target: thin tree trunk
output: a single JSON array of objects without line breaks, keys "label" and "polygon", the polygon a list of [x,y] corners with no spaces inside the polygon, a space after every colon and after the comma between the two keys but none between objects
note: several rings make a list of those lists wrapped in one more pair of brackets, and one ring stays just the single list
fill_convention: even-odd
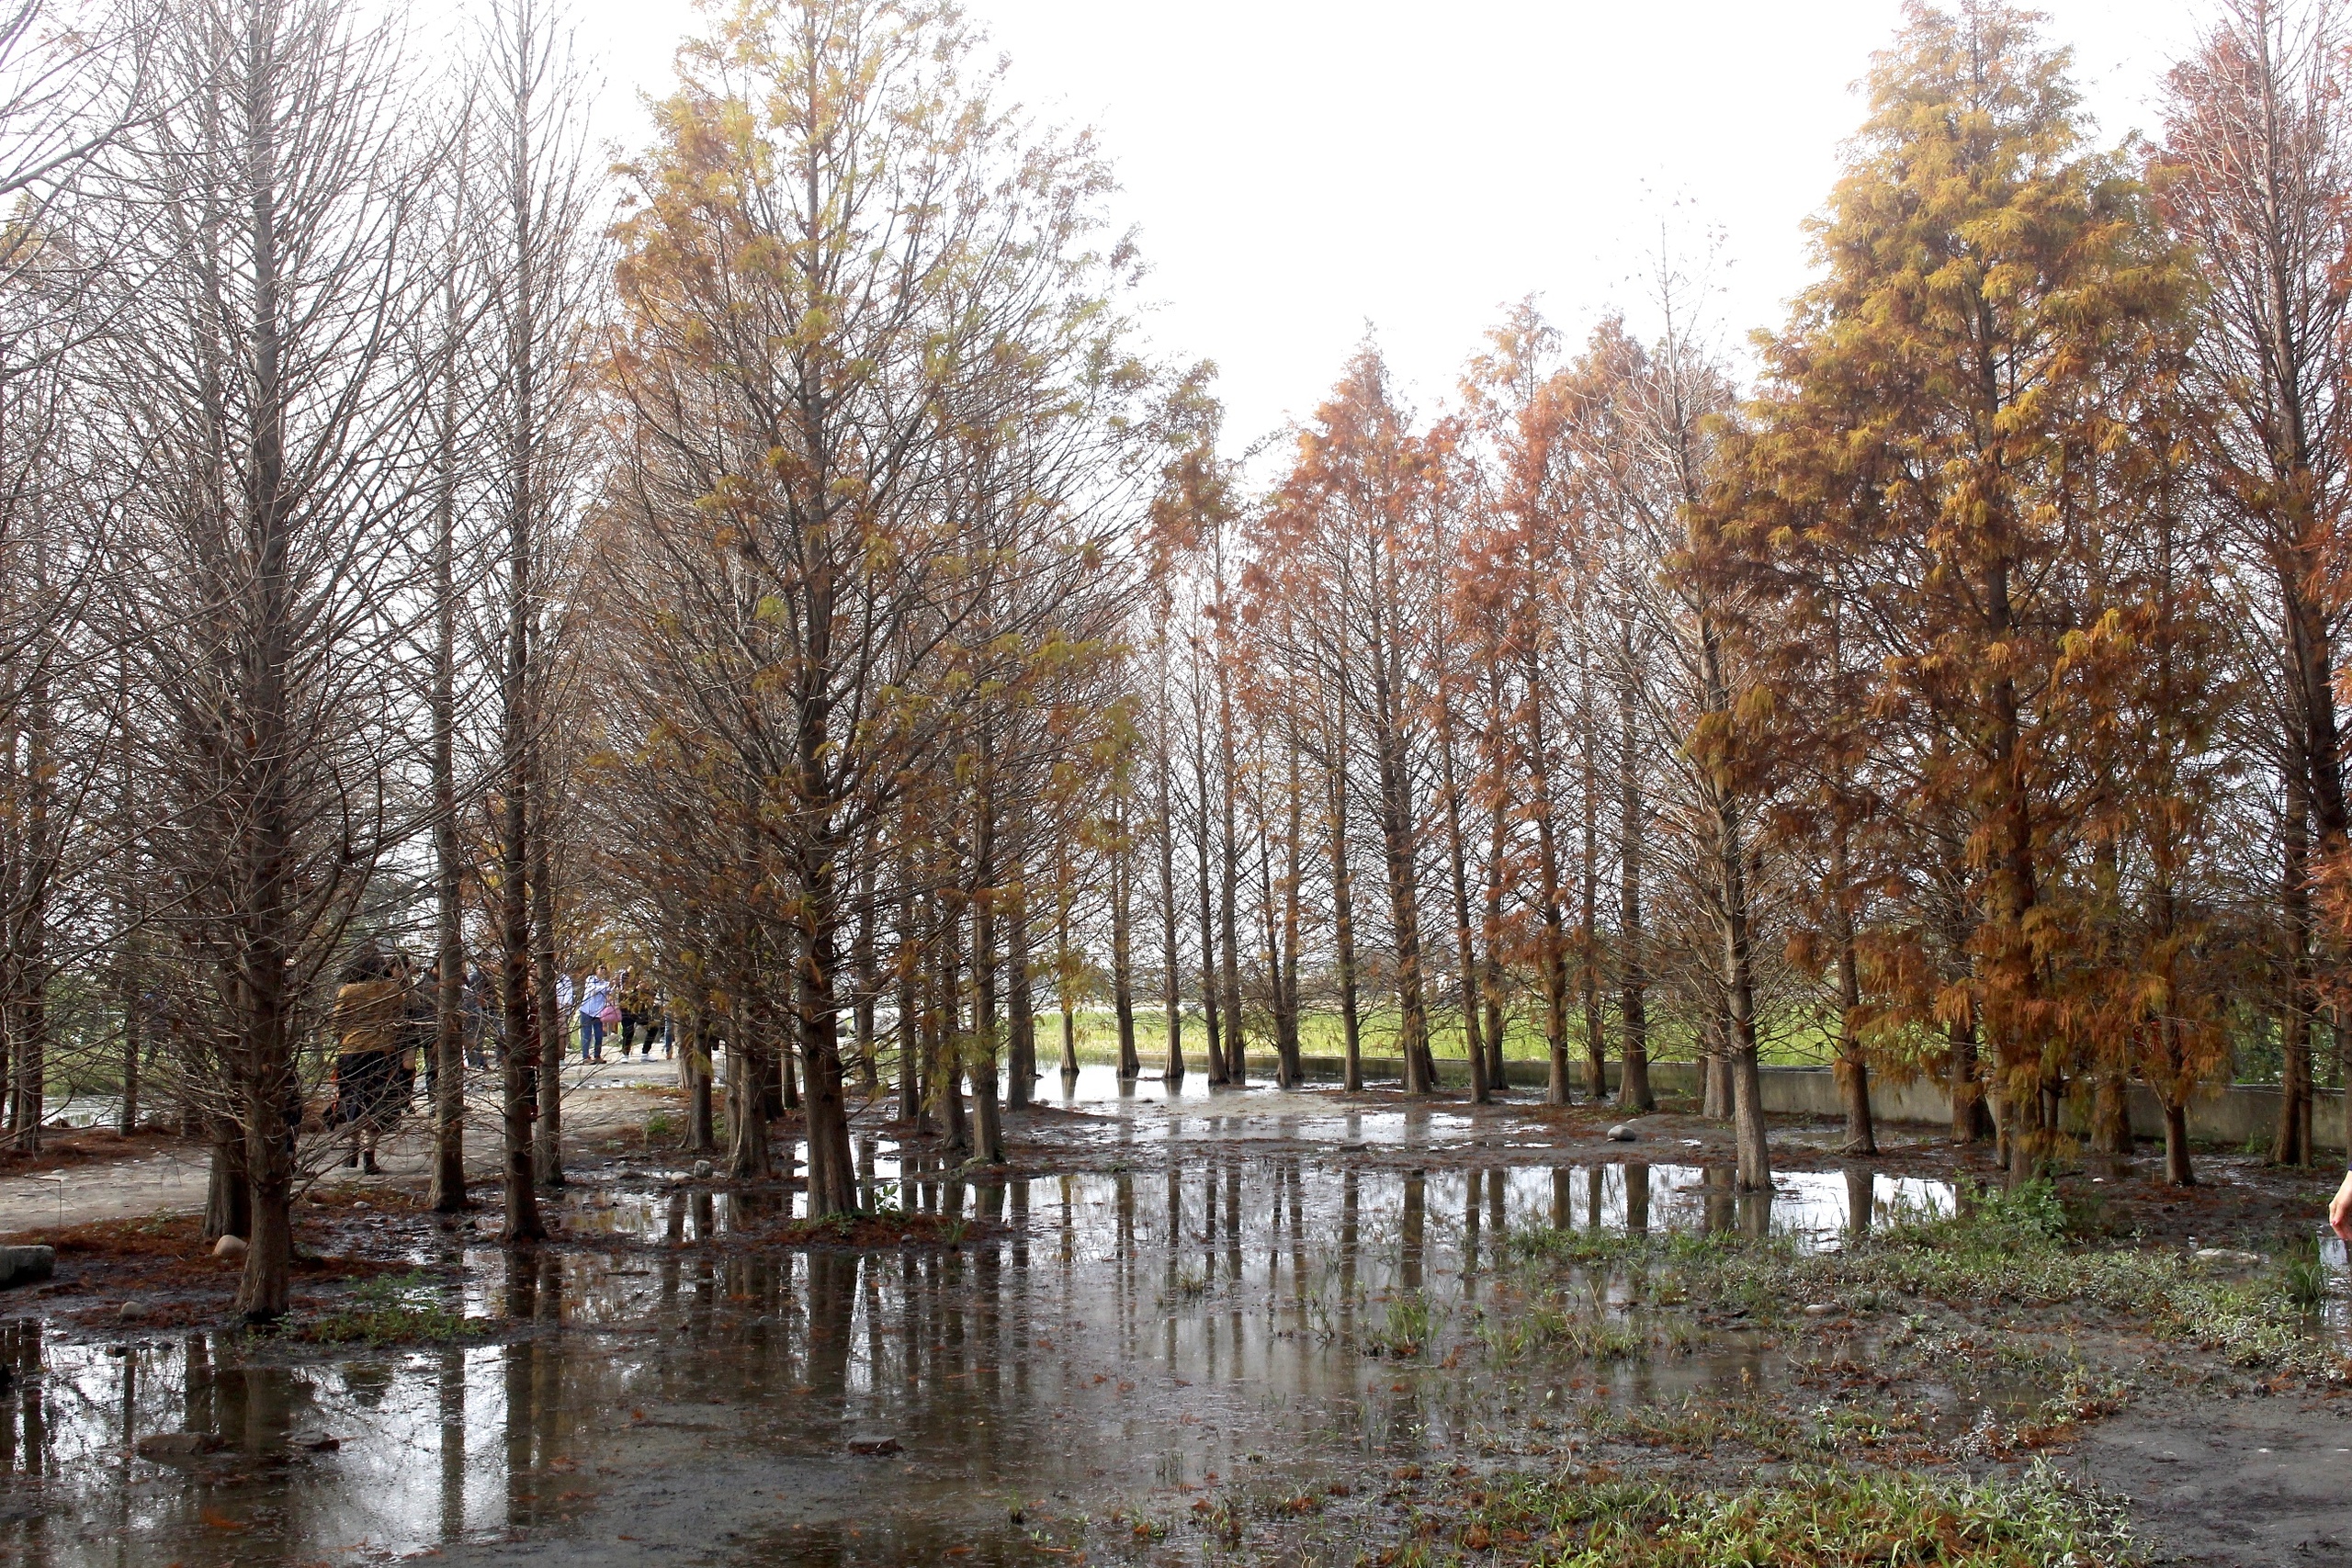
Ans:
[{"label": "thin tree trunk", "polygon": [[1162,986],[1166,1021],[1166,1049],[1162,1079],[1169,1085],[1182,1084],[1186,1071],[1182,1044],[1181,955],[1175,856],[1175,829],[1170,776],[1174,762],[1168,739],[1168,691],[1165,640],[1159,643],[1159,700],[1156,715],[1158,793],[1156,827],[1159,854],[1162,926]]},{"label": "thin tree trunk", "polygon": [[[1488,815],[1488,843],[1485,869],[1481,940],[1484,952],[1480,993],[1486,1018],[1485,1034],[1489,1055],[1489,1089],[1494,1093],[1508,1093],[1504,1050],[1503,898],[1506,867],[1509,796],[1499,759],[1490,760],[1492,796]],[[1488,735],[1490,747],[1504,746],[1502,671],[1498,660],[1488,668]]]},{"label": "thin tree trunk", "polygon": [[2312,1163],[2312,1082],[2310,1037],[2313,1011],[2312,917],[2309,869],[2309,819],[2308,793],[2301,768],[2287,769],[2287,799],[2281,825],[2284,852],[2281,894],[2284,932],[2288,947],[2281,1020],[2282,1078],[2279,1111],[2274,1133],[2272,1162],[2290,1167]]},{"label": "thin tree trunk", "polygon": [[897,981],[897,1034],[899,1053],[899,1122],[919,1132],[924,1116],[922,1073],[924,1053],[919,990],[922,975],[922,954],[914,935],[919,928],[914,898],[910,890],[911,874],[902,849],[899,872],[901,892],[898,906],[894,965]]},{"label": "thin tree trunk", "polygon": [[1220,863],[1222,871],[1219,905],[1225,1030],[1224,1053],[1227,1079],[1235,1088],[1247,1086],[1246,1032],[1240,996],[1237,908],[1240,874],[1236,823],[1238,781],[1234,751],[1234,727],[1229,680],[1224,658],[1219,657],[1216,669],[1218,701],[1218,757],[1221,773]]},{"label": "thin tree trunk", "polygon": [[1136,1045],[1133,961],[1133,851],[1128,833],[1127,804],[1123,796],[1115,808],[1114,843],[1109,860],[1113,882],[1111,953],[1114,1010],[1117,1033],[1119,1080],[1131,1081],[1140,1076],[1140,1061]]},{"label": "thin tree trunk", "polygon": [[1464,840],[1448,696],[1441,692],[1437,705],[1437,737],[1442,770],[1441,784],[1445,795],[1448,862],[1451,877],[1462,1011],[1472,1101],[1480,1104],[1489,1103],[1487,1066],[1478,999],[1478,972],[1473,942]]},{"label": "thin tree trunk", "polygon": [[712,1037],[704,1006],[698,1000],[688,1015],[685,1051],[689,1108],[686,1151],[705,1156],[717,1151],[716,1130],[714,1123]]},{"label": "thin tree trunk", "polygon": [[1329,839],[1332,873],[1336,976],[1340,992],[1343,1041],[1343,1089],[1352,1093],[1363,1089],[1360,1012],[1351,876],[1349,860],[1345,724],[1339,724],[1331,772],[1329,781]]},{"label": "thin tree trunk", "polygon": [[963,1097],[962,1080],[967,1051],[961,1016],[961,910],[952,913],[942,935],[937,982],[939,1000],[937,1015],[940,1024],[933,1078],[940,1087],[944,1149],[960,1162],[972,1152],[971,1133]]},{"label": "thin tree trunk", "polygon": [[[562,1046],[567,1021],[560,1017],[558,999],[553,861],[548,817],[550,802],[541,731],[535,731],[525,743],[534,758],[525,772],[525,800],[529,818],[527,869],[529,886],[531,953],[536,983],[537,1027],[541,1044],[537,1117],[533,1164],[537,1183],[552,1188],[565,1185],[561,1144]],[[543,685],[547,673],[542,668],[535,674]],[[536,721],[541,705],[535,701],[531,709]]]},{"label": "thin tree trunk", "polygon": [[1580,768],[1581,853],[1579,869],[1580,915],[1577,937],[1586,1055],[1586,1090],[1590,1100],[1597,1105],[1606,1100],[1606,1030],[1600,1002],[1600,946],[1597,920],[1598,890],[1600,879],[1599,822],[1600,797],[1598,766],[1600,740],[1589,662],[1579,653],[1579,712],[1583,756]]},{"label": "thin tree trunk", "polygon": [[1300,752],[1294,732],[1288,747],[1284,843],[1285,867],[1282,889],[1283,909],[1280,940],[1276,951],[1277,1039],[1285,1086],[1295,1087],[1304,1082],[1301,1032],[1302,1007],[1299,980],[1301,937],[1300,886],[1303,869],[1303,809]]},{"label": "thin tree trunk", "polygon": [[1024,867],[1015,865],[1009,893],[1007,971],[1009,1081],[1005,1103],[1012,1109],[1026,1109],[1032,1102],[1036,1077],[1034,1005],[1031,978],[1027,896]]},{"label": "thin tree trunk", "polygon": [[858,910],[852,961],[855,987],[853,1022],[858,1081],[862,1092],[869,1104],[879,1093],[876,1023],[876,1005],[881,985],[876,947],[876,930],[878,919],[871,852],[879,846],[868,843],[867,866],[858,881]]},{"label": "thin tree trunk", "polygon": [[1538,960],[1544,991],[1545,1037],[1549,1067],[1545,1103],[1562,1107],[1571,1102],[1566,1035],[1566,916],[1561,904],[1561,873],[1549,779],[1548,754],[1543,720],[1543,685],[1532,648],[1523,654],[1527,666],[1526,717],[1531,791],[1530,811],[1537,829],[1541,927]]},{"label": "thin tree trunk", "polygon": [[1200,727],[1194,728],[1193,761],[1198,798],[1196,845],[1197,849],[1201,942],[1201,980],[1208,1082],[1219,1086],[1229,1081],[1223,1048],[1217,987],[1216,929],[1210,861],[1213,847],[1210,828],[1209,786],[1204,739]]},{"label": "thin tree trunk", "polygon": [[1619,686],[1619,997],[1623,1055],[1619,1099],[1620,1106],[1645,1112],[1654,1110],[1657,1102],[1648,1077],[1646,995],[1647,973],[1643,882],[1647,823],[1639,750],[1638,714],[1633,678],[1634,658],[1630,625],[1621,627],[1622,655],[1626,664]]},{"label": "thin tree trunk", "polygon": [[1838,1075],[1846,1112],[1847,1136],[1842,1151],[1849,1155],[1876,1155],[1876,1149],[1866,1056],[1855,1024],[1861,1005],[1852,911],[1849,902],[1850,877],[1846,828],[1840,821],[1832,831],[1830,908],[1836,946],[1839,1007]]},{"label": "thin tree trunk", "polygon": [[463,1141],[465,1072],[461,885],[455,768],[455,678],[457,653],[457,592],[454,579],[457,468],[456,268],[453,256],[446,292],[433,564],[435,634],[433,661],[431,764],[435,865],[437,984],[434,1043],[435,1150],[426,1207],[447,1215],[467,1207]]}]

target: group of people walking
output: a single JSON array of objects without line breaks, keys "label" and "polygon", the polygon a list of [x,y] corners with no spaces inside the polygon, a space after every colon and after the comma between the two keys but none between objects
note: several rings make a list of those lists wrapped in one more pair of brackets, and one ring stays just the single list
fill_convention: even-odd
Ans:
[{"label": "group of people walking", "polygon": [[[630,968],[623,967],[615,977],[601,964],[583,976],[578,987],[577,1032],[580,1060],[603,1063],[607,1037],[617,1032],[620,1060],[628,1060],[642,1029],[644,1060],[652,1060],[655,1044],[660,1043],[665,1060],[674,1056],[674,1039],[663,1001]],[[573,982],[568,974],[558,980],[559,1010],[572,1014]]]},{"label": "group of people walking", "polygon": [[[342,970],[331,1023],[336,1051],[330,1126],[352,1131],[345,1165],[378,1174],[380,1140],[413,1105],[421,1067],[429,1097],[437,1077],[438,964],[414,967],[401,952],[371,944],[357,951]],[[600,964],[583,975],[577,985],[568,972],[557,981],[558,1013],[567,1023],[555,1055],[559,1063],[571,1055],[576,1035],[579,1062],[603,1063],[607,1038],[616,1034],[620,1059],[627,1061],[642,1031],[644,1060],[651,1060],[658,1043],[666,1060],[674,1056],[674,1038],[662,999],[625,966],[616,978]],[[469,1067],[484,1069],[503,1048],[490,980],[479,965],[468,963],[461,986],[463,1054]]]}]

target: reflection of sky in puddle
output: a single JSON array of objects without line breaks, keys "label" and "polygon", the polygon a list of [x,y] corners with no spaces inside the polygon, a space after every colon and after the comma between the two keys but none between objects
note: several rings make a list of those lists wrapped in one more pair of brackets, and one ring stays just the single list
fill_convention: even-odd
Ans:
[{"label": "reflection of sky in puddle", "polygon": [[[1497,1296],[1491,1272],[1501,1234],[1517,1226],[1781,1229],[1835,1235],[1864,1190],[1873,1205],[1948,1197],[1886,1178],[1789,1177],[1767,1207],[1696,1167],[1616,1165],[1417,1173],[1248,1154],[1163,1170],[1057,1177],[979,1188],[926,1175],[900,1190],[906,1203],[1002,1224],[965,1248],[762,1253],[757,1234],[788,1215],[794,1195],[623,1184],[578,1190],[562,1206],[568,1224],[656,1245],[510,1257],[478,1247],[452,1306],[568,1331],[490,1348],[354,1353],[332,1363],[291,1365],[266,1347],[199,1332],[141,1342],[121,1359],[96,1346],[45,1343],[30,1322],[10,1328],[4,1351],[25,1376],[0,1417],[6,1472],[47,1477],[43,1516],[0,1498],[0,1537],[44,1564],[116,1562],[127,1540],[153,1561],[269,1562],[486,1545],[516,1529],[565,1540],[565,1552],[691,1551],[722,1562],[777,1560],[750,1539],[803,1526],[831,1541],[822,1560],[889,1564],[1004,1527],[1006,1497],[1162,1498],[1207,1476],[1331,1478],[1366,1461],[1453,1446],[1541,1403],[1557,1374],[1521,1362],[1502,1380],[1475,1349],[1436,1377],[1363,1353],[1398,1292],[1419,1292],[1460,1330]],[[1575,1369],[1623,1399],[1655,1399],[1776,1375],[1778,1359],[1733,1337],[1723,1349]],[[136,1438],[185,1430],[220,1435],[219,1460],[175,1466],[129,1456]],[[844,1451],[859,1433],[889,1434],[904,1452],[880,1461]],[[745,1531],[744,1550],[717,1547],[724,1529]],[[340,1438],[335,1452],[305,1450],[314,1434]],[[730,1237],[718,1249],[660,1244]]]}]

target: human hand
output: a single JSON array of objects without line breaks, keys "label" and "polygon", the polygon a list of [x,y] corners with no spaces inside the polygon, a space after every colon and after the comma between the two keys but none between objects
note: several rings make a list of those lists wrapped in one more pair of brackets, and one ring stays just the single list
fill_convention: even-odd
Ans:
[{"label": "human hand", "polygon": [[2328,1219],[2335,1233],[2348,1243],[2352,1243],[2352,1170],[2348,1170],[2329,1205]]}]

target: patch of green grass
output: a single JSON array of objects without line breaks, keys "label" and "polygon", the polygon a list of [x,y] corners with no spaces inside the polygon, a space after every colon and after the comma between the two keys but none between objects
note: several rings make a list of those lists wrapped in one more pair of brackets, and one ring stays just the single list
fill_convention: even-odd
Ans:
[{"label": "patch of green grass", "polygon": [[1602,1361],[1626,1359],[1645,1353],[1652,1347],[1652,1335],[1633,1324],[1606,1316],[1572,1314],[1556,1302],[1538,1299],[1481,1320],[1476,1335],[1491,1358],[1505,1361],[1521,1359],[1539,1350],[1561,1351],[1577,1358]]},{"label": "patch of green grass", "polygon": [[1366,1335],[1364,1345],[1365,1353],[1400,1358],[1418,1356],[1431,1341],[1442,1321],[1443,1311],[1419,1292],[1406,1292],[1394,1296],[1387,1302],[1385,1325]]},{"label": "patch of green grass", "polygon": [[1512,1231],[1508,1252],[1527,1270],[1608,1268],[1651,1276],[1645,1286],[1654,1300],[1686,1299],[1696,1306],[1745,1314],[1758,1323],[1803,1327],[1796,1308],[1815,1302],[1903,1311],[1902,1298],[1939,1301],[1965,1314],[1995,1301],[2009,1308],[2096,1308],[2220,1353],[2238,1367],[2345,1381],[2346,1358],[2306,1331],[2307,1302],[2326,1278],[2293,1261],[2245,1277],[2220,1272],[2181,1252],[2109,1241],[2075,1240],[2064,1206],[2048,1184],[2035,1183],[2015,1191],[1968,1194],[1955,1213],[1915,1211],[1826,1253],[1807,1252],[1791,1238],[1679,1232],[1645,1236],[1537,1229]]},{"label": "patch of green grass", "polygon": [[[1453,1544],[1480,1553],[1481,1562],[1541,1562],[1551,1568],[1749,1568],[1798,1563],[1825,1568],[2123,1568],[2143,1562],[2117,1506],[2040,1465],[2017,1479],[1972,1482],[1916,1474],[1799,1469],[1777,1483],[1734,1489],[1691,1491],[1636,1483],[1586,1483],[1564,1479],[1525,1480],[1491,1489],[1453,1534]],[[1464,1561],[1428,1551],[1425,1562]]]},{"label": "patch of green grass", "polygon": [[344,1305],[300,1327],[299,1337],[316,1343],[368,1345],[455,1342],[478,1332],[478,1325],[446,1304],[443,1283],[422,1272],[378,1277],[357,1285]]},{"label": "patch of green grass", "polygon": [[2325,1302],[2332,1290],[2331,1274],[2319,1254],[2314,1237],[2299,1236],[2290,1244],[2278,1265],[2279,1284],[2287,1299],[2306,1312],[2315,1311]]},{"label": "patch of green grass", "polygon": [[[1834,1043],[1825,1021],[1797,1012],[1759,1019],[1759,1057],[1767,1065],[1821,1066],[1835,1056]],[[1403,1019],[1390,998],[1367,991],[1359,1012],[1359,1049],[1367,1057],[1396,1056]],[[1082,1063],[1101,1064],[1117,1061],[1116,1015],[1105,1009],[1080,1008],[1074,1015],[1076,1053]],[[1698,1038],[1687,1021],[1653,1013],[1649,1022],[1649,1056],[1655,1062],[1687,1062],[1698,1059]],[[1307,1009],[1298,1019],[1301,1051],[1307,1056],[1339,1057],[1344,1055],[1344,1022],[1337,1010]],[[1536,1017],[1515,1011],[1506,1021],[1503,1055],[1513,1061],[1540,1061],[1548,1057],[1548,1045]],[[1441,1061],[1458,1064],[1465,1058],[1466,1034],[1458,1011],[1432,1008],[1430,1021],[1431,1054]],[[1165,1055],[1165,1011],[1137,1010],[1134,1023],[1137,1049],[1148,1069],[1156,1071]],[[1274,1051],[1271,1018],[1250,1011],[1245,1014],[1247,1045],[1253,1060]],[[1196,1073],[1204,1060],[1204,1034],[1198,1016],[1187,1011],[1183,1034],[1186,1059]],[[1040,1057],[1049,1072],[1059,1060],[1059,1027],[1057,1016],[1040,1042]],[[1580,1073],[1586,1052],[1579,1020],[1572,1021],[1568,1047],[1573,1073]],[[1604,1021],[1608,1040],[1620,1040],[1619,1021],[1612,1008]]]}]

